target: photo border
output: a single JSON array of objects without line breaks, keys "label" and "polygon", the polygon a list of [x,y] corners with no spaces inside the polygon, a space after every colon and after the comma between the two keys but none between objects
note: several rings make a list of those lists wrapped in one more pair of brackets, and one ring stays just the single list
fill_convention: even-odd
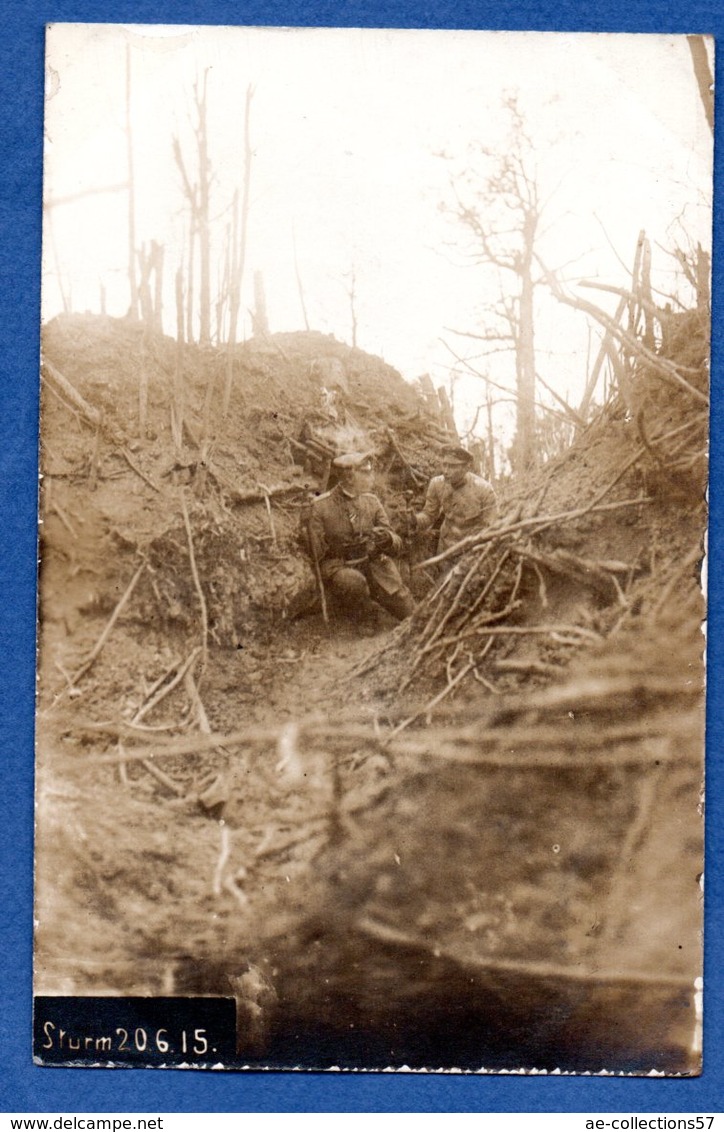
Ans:
[{"label": "photo border", "polygon": [[[43,1068],[33,1065],[31,1055],[32,878],[35,649],[37,455],[44,24],[50,22],[197,23],[199,6],[188,2],[138,0],[38,3],[24,7],[3,0],[2,87],[5,112],[0,134],[3,163],[0,255],[4,316],[0,322],[0,419],[3,423],[0,496],[3,549],[0,558],[0,643],[4,660],[0,693],[0,746],[4,776],[0,877],[0,955],[0,1073],[2,1112],[481,1112],[536,1111],[715,1112],[724,1110],[724,829],[722,767],[718,745],[724,724],[724,699],[716,693],[724,672],[722,540],[724,536],[724,401],[722,353],[724,303],[722,167],[723,111],[716,132],[712,367],[710,556],[708,638],[706,892],[704,1067],[701,1078],[679,1079],[487,1075],[259,1073]],[[314,0],[310,3],[206,0],[204,23],[273,26],[381,27],[721,34],[724,58],[724,8],[710,0],[691,0],[685,11],[673,14],[666,0],[607,0],[594,11],[567,0],[541,0],[540,4],[439,1],[434,5],[374,0]],[[722,63],[717,57],[716,76],[721,81]]]}]

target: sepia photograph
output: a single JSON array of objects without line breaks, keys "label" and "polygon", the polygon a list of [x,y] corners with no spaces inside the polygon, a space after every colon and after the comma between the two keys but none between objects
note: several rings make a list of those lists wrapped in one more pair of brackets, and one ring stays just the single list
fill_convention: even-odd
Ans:
[{"label": "sepia photograph", "polygon": [[714,42],[703,35],[184,26],[56,23],[46,28],[40,405],[40,494],[35,811],[34,1059],[37,1065],[697,1076],[701,1073],[703,1032],[705,616],[711,297]]}]

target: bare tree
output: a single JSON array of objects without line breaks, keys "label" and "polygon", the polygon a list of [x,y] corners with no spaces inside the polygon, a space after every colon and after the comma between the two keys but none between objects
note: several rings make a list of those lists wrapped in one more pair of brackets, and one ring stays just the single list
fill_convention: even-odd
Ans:
[{"label": "bare tree", "polygon": [[706,47],[704,37],[699,35],[688,35],[687,39],[691,55],[696,80],[706,119],[712,134],[714,129],[714,113],[713,78]]},{"label": "bare tree", "polygon": [[[198,239],[199,255],[199,344],[208,346],[211,341],[210,252],[210,214],[211,169],[208,148],[207,109],[207,69],[200,84],[198,79],[194,84],[195,121],[193,126],[196,143],[197,180],[192,181],[188,173],[178,136],[173,138],[173,154],[181,175],[184,194],[188,202],[190,215],[189,279],[188,296],[192,294],[194,254],[195,243]],[[187,339],[192,341],[191,312],[190,306],[187,315]]]},{"label": "bare tree", "polygon": [[473,165],[451,180],[455,203],[447,209],[472,237],[471,260],[497,275],[501,298],[485,308],[483,330],[468,336],[489,344],[492,350],[512,351],[515,362],[516,402],[516,435],[512,451],[516,470],[525,471],[534,464],[536,456],[535,406],[536,376],[534,333],[534,254],[541,216],[541,209],[534,165],[533,150],[515,95],[504,99],[504,107],[510,119],[510,135],[507,145],[499,153],[479,145],[473,155]]},{"label": "bare tree", "polygon": [[228,412],[231,397],[233,378],[233,353],[236,342],[237,328],[243,279],[246,260],[252,157],[250,134],[250,123],[251,103],[254,91],[253,86],[249,85],[246,92],[244,123],[244,161],[243,188],[241,202],[241,215],[239,219],[239,199],[238,190],[234,195],[232,210],[231,259],[229,270],[230,305],[229,310],[229,327],[226,364],[226,374],[223,401],[223,415]]},{"label": "bare tree", "polygon": [[349,301],[351,320],[351,346],[357,347],[357,331],[358,325],[356,305],[357,295],[357,278],[355,265],[353,264],[348,272],[343,276],[345,289]]},{"label": "bare tree", "polygon": [[128,268],[130,292],[130,302],[129,313],[131,318],[137,318],[139,311],[139,296],[135,266],[136,248],[135,219],[135,189],[131,105],[131,63],[130,42],[126,43],[126,89],[125,93],[128,190]]},{"label": "bare tree", "polygon": [[309,331],[310,327],[307,311],[304,290],[298,260],[296,238],[294,223],[292,226],[292,242],[294,266],[295,274],[302,312],[306,331]]},{"label": "bare tree", "polygon": [[267,338],[270,332],[267,312],[266,297],[263,274],[261,271],[255,271],[254,276],[254,307],[252,311],[252,325],[254,335]]}]

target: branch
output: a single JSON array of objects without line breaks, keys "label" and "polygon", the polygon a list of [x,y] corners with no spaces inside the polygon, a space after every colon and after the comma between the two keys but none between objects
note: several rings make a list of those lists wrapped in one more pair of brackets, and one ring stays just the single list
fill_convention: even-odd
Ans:
[{"label": "branch", "polygon": [[501,334],[492,333],[480,334],[469,331],[461,331],[447,326],[443,328],[446,332],[450,332],[457,335],[471,338],[482,341],[491,342],[507,341],[514,342],[514,337],[511,333]]},{"label": "branch", "polygon": [[666,314],[657,305],[647,300],[639,294],[635,294],[627,289],[587,280],[580,280],[578,285],[581,287],[592,289],[618,295],[630,302],[634,302],[660,320]]},{"label": "branch", "polygon": [[123,192],[128,191],[129,185],[127,181],[126,182],[90,189],[83,190],[62,197],[50,198],[44,202],[43,207],[44,211],[49,211],[58,206],[76,202],[89,196],[99,195],[107,193]]},{"label": "branch", "polygon": [[[545,275],[547,283],[555,297],[564,304],[587,313],[609,330],[611,334],[630,349],[633,354],[641,356],[657,371],[687,392],[695,399],[708,406],[709,402],[707,395],[689,383],[672,363],[660,357],[644,345],[632,334],[616,323],[612,317],[600,308],[589,302],[569,296],[564,292],[552,272],[545,266],[540,257],[535,256]],[[686,372],[695,373],[696,371],[687,368]]]},{"label": "branch", "polygon": [[[596,504],[550,516],[536,516],[502,526],[492,527],[487,530],[469,535],[440,554],[416,565],[414,569],[420,569],[455,557],[472,548],[477,548],[485,543],[528,528],[538,526],[545,527],[580,517],[595,512],[615,510],[638,505],[643,505],[653,502],[649,497],[639,497],[606,504]],[[645,450],[643,446],[636,456],[642,455]]]}]

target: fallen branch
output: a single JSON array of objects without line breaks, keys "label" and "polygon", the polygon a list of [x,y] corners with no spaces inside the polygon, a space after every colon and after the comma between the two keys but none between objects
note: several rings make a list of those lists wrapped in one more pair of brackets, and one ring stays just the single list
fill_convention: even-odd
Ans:
[{"label": "fallen branch", "polygon": [[360,917],[354,925],[358,932],[383,944],[410,949],[435,956],[436,962],[446,960],[462,967],[482,972],[505,973],[532,979],[582,983],[602,983],[606,984],[629,983],[683,987],[694,990],[694,979],[689,975],[649,969],[601,968],[588,969],[578,966],[505,959],[498,957],[487,957],[455,954],[426,939],[409,935],[369,917]]},{"label": "fallen branch", "polygon": [[220,848],[212,882],[212,892],[214,896],[219,897],[223,889],[223,875],[225,867],[230,855],[230,840],[228,827],[220,823]]},{"label": "fallen branch", "polygon": [[695,546],[685,558],[669,580],[660,596],[653,607],[650,615],[654,621],[658,620],[675,590],[687,572],[691,570],[697,563],[701,564],[704,558],[704,549],[700,546]]},{"label": "fallen branch", "polygon": [[659,322],[666,317],[666,312],[647,299],[640,293],[635,294],[627,289],[590,280],[580,280],[577,286],[618,295],[627,302],[636,304],[654,316]]},{"label": "fallen branch", "polygon": [[73,538],[77,538],[77,534],[65,512],[53,497],[46,502],[46,513],[49,514],[55,513],[68,532]]},{"label": "fallen branch", "polygon": [[[150,759],[146,758],[141,761],[143,768],[174,794],[178,797],[184,797],[186,792],[184,787],[181,786],[173,779],[153,763]],[[127,755],[124,755],[124,763],[128,761]]]},{"label": "fallen branch", "polygon": [[391,448],[401,462],[403,466],[409,473],[414,481],[419,485],[426,484],[429,478],[413,467],[402,452],[391,428],[385,428],[385,435]]},{"label": "fallen branch", "polygon": [[57,395],[61,393],[66,397],[88,423],[107,434],[118,447],[121,454],[134,472],[155,491],[161,493],[159,488],[143,471],[134,460],[124,443],[124,439],[120,431],[104,418],[102,413],[83,398],[76,388],[46,358],[41,363],[41,376]]},{"label": "fallen branch", "polygon": [[278,543],[276,529],[271,506],[270,493],[268,488],[260,482],[259,486],[262,491],[270,528],[272,544],[276,550]]},{"label": "fallen branch", "polygon": [[522,661],[502,659],[494,663],[493,667],[497,672],[530,673],[537,675],[556,675],[560,672],[558,666],[537,661]]},{"label": "fallen branch", "polygon": [[279,841],[274,841],[269,838],[265,837],[255,853],[255,860],[259,861],[268,857],[275,856],[300,843],[316,837],[325,836],[325,830],[315,830],[314,827],[327,823],[329,819],[328,813],[323,816],[316,818],[305,818],[303,822],[304,828]]},{"label": "fallen branch", "polygon": [[421,716],[425,715],[432,711],[464,678],[471,670],[476,667],[477,662],[473,660],[460,670],[456,676],[435,696],[422,708],[411,716],[404,720],[391,731],[390,737],[394,737],[406,728]]},{"label": "fallen branch", "polygon": [[135,461],[128,450],[125,446],[120,446],[120,453],[131,468],[142,480],[156,492],[160,494],[161,490],[158,486],[140,467]]},{"label": "fallen branch", "polygon": [[[628,347],[632,354],[642,357],[655,370],[688,393],[692,397],[705,405],[709,405],[709,398],[684,378],[678,368],[652,351],[631,333],[615,322],[613,318],[595,304],[567,295],[554,276],[538,258],[538,260],[552,293],[562,303],[587,313],[607,329],[619,342]],[[698,371],[687,368],[685,372],[694,374]]]},{"label": "fallen branch", "polygon": [[[653,498],[643,496],[607,504],[599,504],[595,501],[585,507],[544,517],[536,516],[518,521],[507,525],[491,527],[482,532],[477,532],[466,537],[443,552],[416,565],[415,570],[445,561],[472,548],[476,548],[486,542],[496,540],[523,530],[539,527],[542,529],[555,524],[584,516],[592,512],[604,512],[653,503]],[[624,470],[619,473],[614,483],[607,486],[597,499],[610,490],[634,461],[633,458]],[[638,452],[636,458],[640,458],[646,450],[642,447]]]},{"label": "fallen branch", "polygon": [[[432,619],[431,617],[420,636],[420,643],[425,645],[421,652],[426,652],[440,636],[459,606],[466,589],[472,578],[478,571],[490,550],[489,545],[473,562],[462,580],[452,601],[427,641],[425,639],[428,633]],[[484,591],[486,594],[498,573],[506,554],[498,565]]]},{"label": "fallen branch", "polygon": [[[340,720],[337,725],[313,720],[299,721],[299,736],[319,743],[358,746],[365,743],[394,755],[421,757],[421,767],[437,759],[459,761],[482,767],[536,768],[578,766],[647,764],[661,758],[673,762],[700,762],[700,752],[688,751],[682,740],[689,734],[688,723],[681,712],[674,727],[669,713],[658,722],[638,719],[643,695],[696,698],[701,696],[701,688],[678,688],[656,677],[632,683],[630,677],[588,682],[566,698],[564,688],[521,700],[521,712],[527,704],[554,712],[562,722],[524,726],[504,725],[481,729],[479,720],[458,729],[428,727],[424,733],[402,738]],[[143,760],[152,752],[154,758],[196,758],[218,747],[267,749],[277,745],[283,728],[249,728],[225,734],[197,735],[118,754],[99,755],[93,763],[106,765]],[[575,719],[575,713],[591,712],[610,703],[612,695],[625,695],[627,705],[638,714],[636,720],[608,727],[596,723],[586,727]],[[118,723],[88,724],[78,730],[102,731],[117,737],[127,733]],[[506,698],[500,709],[509,718],[510,701]],[[615,748],[612,753],[599,756],[596,751],[610,747]],[[620,749],[627,744],[635,745],[630,752]],[[428,703],[416,716],[432,709]],[[520,748],[530,753],[521,755]]]},{"label": "fallen branch", "polygon": [[57,391],[63,394],[89,423],[97,427],[102,423],[102,413],[84,399],[72,383],[65,378],[51,362],[43,357],[40,368],[41,378]]},{"label": "fallen branch", "polygon": [[140,723],[142,719],[166,697],[184,678],[191,668],[201,651],[198,645],[192,651],[188,658],[179,667],[178,663],[174,666],[161,677],[161,684],[171,673],[176,672],[168,684],[159,687],[158,680],[152,689],[152,693],[146,701],[136,712],[130,722],[132,726]]},{"label": "fallen branch", "polygon": [[266,487],[262,490],[249,491],[241,492],[232,488],[230,492],[234,504],[243,505],[258,503],[265,503],[269,499],[280,496],[302,493],[308,491],[302,483],[294,485],[279,485]]},{"label": "fallen branch", "polygon": [[54,707],[68,690],[75,687],[80,679],[88,672],[102,650],[118,618],[128,602],[145,567],[146,563],[142,562],[137,569],[130,582],[116,606],[110,618],[92,650],[76,671],[70,676],[70,684],[56,695],[52,706]]}]

